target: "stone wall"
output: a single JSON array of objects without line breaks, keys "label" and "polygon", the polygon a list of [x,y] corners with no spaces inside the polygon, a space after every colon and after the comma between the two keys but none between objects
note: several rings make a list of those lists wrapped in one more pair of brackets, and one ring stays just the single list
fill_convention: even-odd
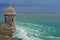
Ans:
[{"label": "stone wall", "polygon": [[0,28],[0,35],[4,36],[8,36],[12,37],[12,30],[8,29],[4,29]]}]

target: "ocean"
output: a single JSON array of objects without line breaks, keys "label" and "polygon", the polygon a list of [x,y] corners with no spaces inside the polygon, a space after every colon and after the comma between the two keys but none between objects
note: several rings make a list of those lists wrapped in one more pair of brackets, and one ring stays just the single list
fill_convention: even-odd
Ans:
[{"label": "ocean", "polygon": [[[18,13],[16,16],[16,29],[17,29],[15,33],[13,33],[13,37],[20,38],[22,38],[24,40],[60,40],[60,14],[24,14]],[[0,21],[5,21],[3,19],[5,18],[1,19],[2,17],[0,15]]]}]

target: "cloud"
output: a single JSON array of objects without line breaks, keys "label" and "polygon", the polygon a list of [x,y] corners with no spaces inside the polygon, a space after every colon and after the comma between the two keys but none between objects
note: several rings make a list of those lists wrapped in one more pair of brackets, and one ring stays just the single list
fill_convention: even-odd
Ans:
[{"label": "cloud", "polygon": [[0,0],[0,3],[8,3],[6,4],[10,3],[16,5],[25,5],[23,6],[28,5],[29,6],[30,5],[34,6],[35,4],[36,6],[39,5],[39,6],[43,4],[44,5],[48,5],[53,6],[60,5],[60,0]]},{"label": "cloud", "polygon": [[[21,10],[21,11],[31,11],[32,10],[32,11],[60,11],[60,0],[0,0],[0,7],[6,7],[8,3],[11,3],[16,8],[17,12],[18,10]],[[18,7],[20,7],[18,8]],[[20,8],[20,9],[19,8]]]}]

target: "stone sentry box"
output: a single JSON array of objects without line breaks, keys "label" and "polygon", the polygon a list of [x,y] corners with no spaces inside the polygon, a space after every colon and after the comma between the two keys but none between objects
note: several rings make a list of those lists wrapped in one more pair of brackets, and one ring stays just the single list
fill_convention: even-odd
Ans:
[{"label": "stone sentry box", "polygon": [[4,23],[0,23],[0,40],[23,40],[19,38],[13,38],[12,35],[16,30],[15,23],[15,19],[16,13],[14,9],[11,4],[8,4],[8,6],[5,11],[4,13],[5,21]]}]

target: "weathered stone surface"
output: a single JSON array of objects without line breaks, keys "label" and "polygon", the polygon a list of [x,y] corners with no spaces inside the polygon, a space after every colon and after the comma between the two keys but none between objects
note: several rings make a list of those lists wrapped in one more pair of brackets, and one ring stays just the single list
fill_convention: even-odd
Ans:
[{"label": "weathered stone surface", "polygon": [[[0,35],[8,36],[12,36],[12,35],[14,28],[15,27],[12,28],[8,25],[5,23],[1,24],[0,25]],[[15,28],[15,30],[16,30],[16,29]]]}]

